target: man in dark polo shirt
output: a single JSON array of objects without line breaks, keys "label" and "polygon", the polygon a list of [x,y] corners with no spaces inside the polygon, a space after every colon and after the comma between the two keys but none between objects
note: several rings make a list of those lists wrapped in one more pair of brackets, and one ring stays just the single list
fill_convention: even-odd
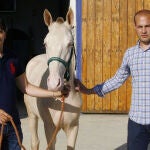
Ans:
[{"label": "man in dark polo shirt", "polygon": [[10,118],[14,118],[13,119],[18,129],[20,135],[21,141],[22,139],[22,135],[21,124],[18,112],[16,105],[16,85],[22,92],[32,96],[41,97],[49,97],[53,96],[58,97],[63,95],[67,96],[69,92],[69,88],[66,88],[59,92],[54,93],[45,89],[40,88],[32,85],[27,81],[25,74],[19,63],[17,58],[12,52],[5,49],[4,48],[4,43],[6,36],[6,26],[2,18],[0,18],[0,127],[3,123],[5,125],[4,128],[3,138],[2,145],[2,150],[20,150],[20,148],[18,144],[17,138],[15,134],[14,130],[10,122]]}]

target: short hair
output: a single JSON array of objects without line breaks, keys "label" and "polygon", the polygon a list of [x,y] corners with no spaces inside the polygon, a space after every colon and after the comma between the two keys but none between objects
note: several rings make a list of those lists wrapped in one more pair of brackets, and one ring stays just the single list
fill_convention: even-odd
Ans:
[{"label": "short hair", "polygon": [[0,17],[0,29],[6,32],[7,27],[6,26],[4,19]]},{"label": "short hair", "polygon": [[144,10],[139,10],[139,11],[135,13],[134,18],[134,22],[136,25],[136,20],[135,19],[137,15],[150,15],[150,10],[146,9],[142,9]]}]

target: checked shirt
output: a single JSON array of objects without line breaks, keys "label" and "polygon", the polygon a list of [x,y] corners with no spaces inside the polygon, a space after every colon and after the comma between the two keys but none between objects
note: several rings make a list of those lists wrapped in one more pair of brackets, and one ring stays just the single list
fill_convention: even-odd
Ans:
[{"label": "checked shirt", "polygon": [[118,88],[125,82],[127,78],[131,75],[132,79],[132,94],[131,105],[129,114],[129,118],[137,123],[144,125],[150,124],[150,48],[146,50],[141,49],[138,42],[136,46],[129,48],[125,53],[121,66],[118,70],[114,76],[105,82],[94,87],[94,91],[100,96],[103,97],[105,94]]}]

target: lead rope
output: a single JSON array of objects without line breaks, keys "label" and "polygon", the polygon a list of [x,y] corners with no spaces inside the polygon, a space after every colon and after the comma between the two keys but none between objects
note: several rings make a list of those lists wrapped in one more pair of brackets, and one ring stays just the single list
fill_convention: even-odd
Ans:
[{"label": "lead rope", "polygon": [[62,117],[64,109],[64,101],[65,97],[63,95],[62,99],[61,110],[61,112],[58,123],[53,134],[51,139],[50,142],[49,142],[47,147],[46,150],[49,150],[50,146],[51,148],[52,143],[56,137],[59,127]]},{"label": "lead rope", "polygon": [[[26,150],[24,146],[22,145],[19,135],[17,128],[13,120],[14,119],[10,119],[10,121],[15,131],[17,138],[19,146],[24,150]],[[2,142],[3,136],[4,124],[2,124],[0,136],[0,150],[1,150]]]},{"label": "lead rope", "polygon": [[0,136],[0,150],[1,150],[2,143],[3,135],[4,125],[2,124]]}]

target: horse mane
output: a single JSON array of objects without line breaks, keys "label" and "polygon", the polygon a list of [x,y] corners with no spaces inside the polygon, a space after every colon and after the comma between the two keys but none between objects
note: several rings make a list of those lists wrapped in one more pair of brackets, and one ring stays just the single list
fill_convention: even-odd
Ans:
[{"label": "horse mane", "polygon": [[58,17],[56,20],[56,22],[61,24],[64,23],[64,19],[62,17]]}]

